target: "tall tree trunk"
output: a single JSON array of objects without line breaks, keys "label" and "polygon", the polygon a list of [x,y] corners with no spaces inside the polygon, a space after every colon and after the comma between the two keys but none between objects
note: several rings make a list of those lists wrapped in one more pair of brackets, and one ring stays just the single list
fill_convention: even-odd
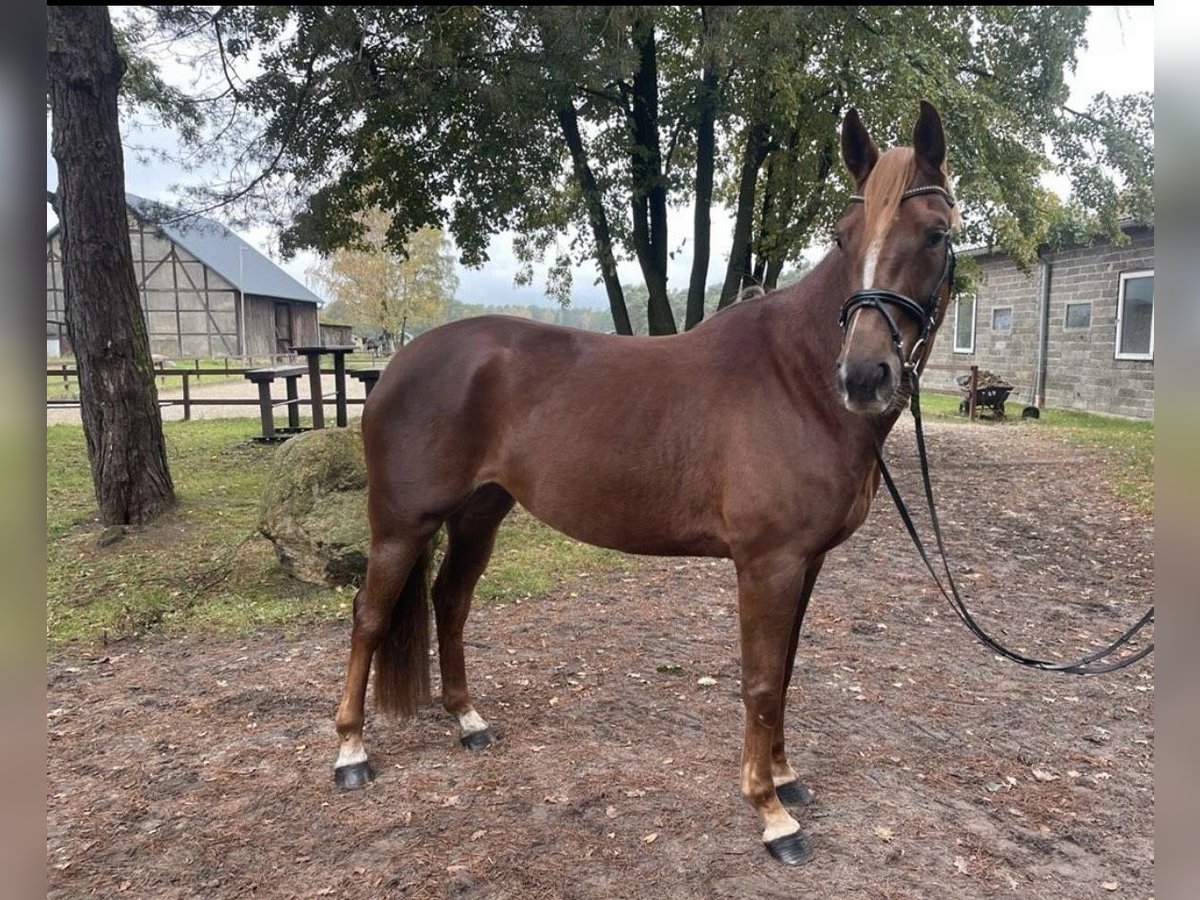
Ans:
[{"label": "tall tree trunk", "polygon": [[695,188],[694,247],[693,265],[690,277],[684,329],[691,329],[703,320],[705,312],[704,303],[711,249],[711,215],[715,162],[715,121],[720,83],[720,76],[711,42],[715,39],[717,27],[715,19],[720,13],[718,9],[702,7],[701,14],[704,31],[705,59],[698,98],[697,149]]},{"label": "tall tree trunk", "polygon": [[117,51],[106,6],[49,6],[48,14],[48,79],[52,118],[52,151],[58,165],[59,183],[57,201],[62,233],[62,256],[68,333],[75,352],[80,384],[81,412],[95,492],[103,525],[143,526],[176,500],[168,466],[145,321],[140,307],[128,233],[117,97],[126,64]]},{"label": "tall tree trunk", "polygon": [[615,330],[618,334],[629,335],[633,334],[623,290],[618,277],[610,230],[599,189],[589,163],[579,130],[577,112],[569,101],[557,110],[557,115],[572,158],[574,171],[587,207],[589,220],[597,246],[598,260],[609,303]]},{"label": "tall tree trunk", "polygon": [[755,203],[755,189],[759,171],[766,157],[768,128],[764,122],[756,122],[748,129],[739,183],[739,193],[731,253],[718,308],[724,308],[735,302],[745,279],[750,273],[751,236]]},{"label": "tall tree trunk", "polygon": [[631,198],[634,248],[649,292],[648,321],[650,335],[676,334],[677,327],[667,294],[666,268],[667,258],[667,194],[663,176],[661,147],[658,130],[658,91],[656,45],[653,19],[645,16],[633,25],[633,42],[639,56],[639,65],[633,80],[632,112],[633,148],[632,160],[633,194]]},{"label": "tall tree trunk", "polygon": [[821,208],[827,186],[828,178],[836,160],[836,147],[832,138],[826,138],[818,155],[811,188],[798,213],[793,212],[798,196],[797,192],[791,190],[789,209],[775,219],[778,224],[790,220],[791,242],[763,234],[768,249],[766,271],[763,285],[768,291],[775,288],[784,265],[789,246],[803,246],[807,241],[809,232]]}]

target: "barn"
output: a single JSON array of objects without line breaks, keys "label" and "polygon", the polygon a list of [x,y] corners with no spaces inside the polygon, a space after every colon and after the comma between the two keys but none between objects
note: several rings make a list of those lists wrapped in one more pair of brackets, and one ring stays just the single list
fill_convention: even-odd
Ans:
[{"label": "barn", "polygon": [[[223,225],[205,217],[182,218],[178,211],[127,193],[127,207],[132,256],[152,353],[170,358],[207,358],[287,354],[293,347],[320,343],[318,310],[321,300],[270,260]],[[61,232],[56,225],[47,236],[47,347],[50,357],[69,353],[61,262]]]},{"label": "barn", "polygon": [[1121,225],[1126,239],[1121,244],[1102,240],[1079,246],[1043,248],[1037,264],[1023,272],[1007,254],[985,250],[960,251],[960,257],[972,257],[979,266],[972,291],[959,295],[947,314],[930,358],[931,369],[921,381],[928,388],[957,391],[953,378],[974,365],[1003,377],[1015,386],[1010,402],[1147,419],[1154,417],[1154,226],[1130,221]]}]

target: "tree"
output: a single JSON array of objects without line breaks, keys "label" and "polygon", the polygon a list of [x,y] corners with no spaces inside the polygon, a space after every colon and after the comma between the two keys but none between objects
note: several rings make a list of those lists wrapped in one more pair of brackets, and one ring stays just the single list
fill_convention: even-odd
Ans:
[{"label": "tree", "polygon": [[167,460],[147,333],[139,300],[129,241],[124,186],[123,154],[118,123],[118,94],[126,66],[117,49],[106,7],[52,6],[48,8],[48,78],[52,128],[52,152],[58,166],[59,186],[51,199],[61,225],[67,326],[78,367],[82,419],[101,522],[107,526],[143,526],[176,501]]},{"label": "tree", "polygon": [[327,287],[334,300],[354,324],[376,328],[381,331],[387,344],[410,327],[426,327],[441,320],[448,304],[453,298],[458,285],[448,241],[440,230],[425,227],[408,236],[403,253],[387,247],[386,238],[392,218],[376,208],[360,217],[363,230],[352,247],[335,251],[321,262],[312,274]]},{"label": "tree", "polygon": [[260,164],[252,183],[213,192],[213,202],[238,196],[278,210],[284,248],[332,251],[360,235],[359,213],[376,206],[394,214],[388,240],[397,248],[419,227],[443,228],[452,234],[466,264],[484,263],[488,237],[506,228],[520,233],[519,253],[536,259],[569,234],[572,244],[557,255],[550,286],[561,296],[569,291],[569,262],[594,258],[619,332],[633,328],[615,261],[634,257],[642,269],[647,320],[653,334],[676,331],[665,263],[683,245],[668,234],[666,213],[672,205],[695,204],[685,326],[701,321],[708,274],[711,202],[723,202],[735,213],[733,245],[720,302],[727,304],[749,283],[775,284],[781,271],[840,214],[850,187],[836,162],[837,126],[849,107],[855,106],[889,142],[902,138],[918,97],[938,105],[954,142],[951,160],[968,218],[968,241],[999,244],[1021,259],[1031,256],[1031,236],[1045,233],[1048,214],[1038,180],[1049,166],[1046,137],[1086,189],[1080,210],[1111,231],[1111,199],[1119,193],[1151,197],[1152,148],[1143,127],[1129,128],[1120,105],[1096,105],[1082,116],[1066,109],[1064,73],[1074,62],[1088,14],[1085,7],[910,6],[906,7],[284,7],[156,8],[160,26],[214,42],[229,108],[264,115],[262,127],[231,130],[241,138],[229,152],[241,165]]}]

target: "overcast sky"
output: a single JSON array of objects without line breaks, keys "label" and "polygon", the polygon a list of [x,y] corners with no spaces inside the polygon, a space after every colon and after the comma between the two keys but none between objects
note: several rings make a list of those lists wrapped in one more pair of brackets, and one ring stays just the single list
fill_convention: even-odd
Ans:
[{"label": "overcast sky", "polygon": [[[1080,52],[1076,73],[1068,78],[1071,89],[1070,105],[1083,109],[1094,94],[1102,91],[1114,95],[1153,90],[1154,50],[1154,7],[1093,7],[1087,30],[1087,47]],[[517,266],[512,254],[512,235],[502,234],[495,237],[489,247],[490,263],[482,270],[459,269],[459,301],[494,304],[550,303],[542,293],[543,278],[537,276],[532,286],[518,288],[512,283]],[[126,153],[126,191],[170,203],[172,187],[195,177],[159,162],[142,162]],[[692,213],[690,207],[670,211],[668,220],[673,249],[683,248],[668,265],[669,285],[673,288],[686,286],[690,272],[690,242]],[[241,230],[242,236],[272,258],[302,283],[308,283],[304,272],[316,261],[312,254],[300,254],[286,262],[273,253],[272,234],[264,227]],[[723,209],[713,207],[711,282],[721,279],[731,242],[731,219]],[[599,269],[592,263],[575,271],[572,304],[579,306],[607,306],[603,288],[595,283]],[[624,283],[641,283],[641,272],[635,261],[619,264],[619,273]],[[170,147],[175,142],[171,134],[138,134],[135,142]],[[47,151],[47,187],[52,190],[57,184],[56,164]],[[47,205],[47,228],[57,221]],[[1064,191],[1065,185],[1051,183],[1051,187]]]}]

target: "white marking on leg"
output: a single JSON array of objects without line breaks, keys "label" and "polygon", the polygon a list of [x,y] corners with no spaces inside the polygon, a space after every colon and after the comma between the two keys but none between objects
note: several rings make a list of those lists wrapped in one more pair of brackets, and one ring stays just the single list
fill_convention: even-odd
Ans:
[{"label": "white marking on leg", "polygon": [[462,735],[465,736],[487,730],[489,726],[487,722],[472,708],[467,711],[457,715]]},{"label": "white marking on leg", "polygon": [[780,838],[800,831],[799,823],[784,811],[781,816],[771,817],[764,830],[762,839],[764,843],[770,842]]},{"label": "white marking on leg", "polygon": [[341,768],[367,762],[368,758],[360,738],[349,738],[342,743],[336,763],[334,768]]},{"label": "white marking on leg", "polygon": [[771,778],[775,787],[798,780],[798,777],[789,765],[787,769],[788,774],[776,775]]}]

